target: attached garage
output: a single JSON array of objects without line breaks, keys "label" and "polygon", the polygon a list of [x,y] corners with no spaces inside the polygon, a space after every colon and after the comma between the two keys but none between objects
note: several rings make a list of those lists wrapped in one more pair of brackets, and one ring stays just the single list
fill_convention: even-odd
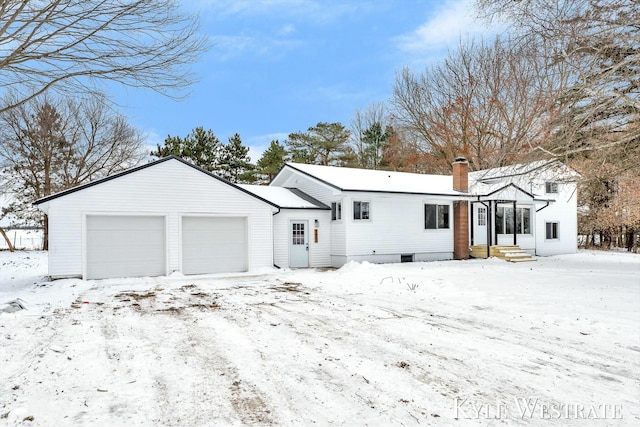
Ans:
[{"label": "attached garage", "polygon": [[120,277],[157,276],[166,274],[166,242],[165,232],[166,228],[164,216],[93,215],[86,215],[86,279],[98,279]]},{"label": "attached garage", "polygon": [[184,274],[204,274],[228,272],[245,272],[248,268],[247,217],[182,216],[182,270]]}]

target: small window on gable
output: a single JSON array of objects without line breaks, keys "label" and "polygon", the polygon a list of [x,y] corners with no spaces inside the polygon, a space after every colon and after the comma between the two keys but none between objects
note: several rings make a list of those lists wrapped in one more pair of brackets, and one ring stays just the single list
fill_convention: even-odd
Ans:
[{"label": "small window on gable", "polygon": [[337,221],[341,220],[341,215],[342,211],[341,206],[341,202],[332,202],[331,205],[331,217],[332,221]]},{"label": "small window on gable", "polygon": [[559,239],[559,223],[555,222],[548,222],[544,225],[546,226],[545,238],[548,240],[552,240]]},{"label": "small window on gable", "polygon": [[558,183],[556,182],[546,182],[545,185],[545,192],[548,194],[557,194],[558,192]]},{"label": "small window on gable", "polygon": [[370,203],[362,201],[353,201],[353,216],[354,220],[366,220],[370,219]]},{"label": "small window on gable", "polygon": [[425,204],[425,229],[449,229],[449,205],[445,205]]}]

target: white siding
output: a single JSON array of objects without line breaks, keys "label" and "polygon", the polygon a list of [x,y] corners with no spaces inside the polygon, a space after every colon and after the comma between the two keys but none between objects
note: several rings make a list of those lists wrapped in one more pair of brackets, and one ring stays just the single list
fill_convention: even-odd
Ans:
[{"label": "white siding", "polygon": [[[309,267],[326,267],[331,266],[330,252],[330,238],[331,234],[330,211],[324,210],[294,209],[283,209],[273,217],[274,237],[274,263],[281,268],[285,268],[289,267],[289,256],[290,224],[292,220],[304,220],[308,221],[309,227]],[[318,243],[315,243],[314,234],[316,218],[319,222],[318,233]]]},{"label": "white siding", "polygon": [[[536,199],[549,199],[554,200],[546,208],[544,202],[537,201],[533,209],[539,211],[533,213],[533,221],[534,227],[532,236],[518,236],[518,243],[521,247],[529,252],[544,256],[569,253],[575,253],[577,249],[577,194],[575,178],[566,168],[556,169],[551,168],[532,172],[521,176],[504,178],[499,181],[506,183],[512,182],[527,191],[535,195]],[[559,226],[560,239],[550,240],[545,239],[545,222],[557,222]],[[558,183],[558,193],[547,194],[544,187],[547,181]],[[498,244],[513,244],[512,235],[501,235],[498,240]]]},{"label": "white siding", "polygon": [[[555,200],[548,206],[535,213],[535,251],[536,255],[546,256],[560,254],[573,253],[577,252],[577,194],[575,178],[563,168],[558,170],[552,168],[532,172],[514,179],[515,184],[534,194],[538,198]],[[560,238],[556,240],[546,240],[545,235],[545,222],[558,222]],[[547,194],[544,186],[547,181],[558,183],[558,193]],[[536,209],[542,208],[544,204],[538,203]]]},{"label": "white siding", "polygon": [[168,273],[181,270],[181,240],[180,219],[181,215],[204,214],[242,216],[247,217],[249,241],[248,270],[272,265],[272,213],[277,209],[243,192],[204,174],[176,160],[169,160],[152,166],[50,201],[49,206],[50,231],[49,274],[54,277],[78,276],[84,273],[84,254],[83,217],[92,214],[138,214],[163,215],[167,217]]},{"label": "white siding", "polygon": [[[453,210],[452,201],[442,197],[417,195],[365,193],[350,193],[348,197],[343,198],[343,221],[346,227],[347,260],[367,260],[373,262],[400,262],[400,254],[415,254],[415,260],[450,259],[453,253]],[[428,203],[450,205],[450,223],[448,229],[432,230],[424,230],[424,205]],[[353,205],[354,201],[370,201],[370,220],[353,220]]]},{"label": "white siding", "polygon": [[[577,192],[575,183],[559,184],[559,194],[547,195],[555,199],[554,203],[536,213],[536,254],[543,256],[571,253],[577,253]],[[559,238],[556,240],[547,240],[545,233],[545,222],[558,222],[559,231]]]}]

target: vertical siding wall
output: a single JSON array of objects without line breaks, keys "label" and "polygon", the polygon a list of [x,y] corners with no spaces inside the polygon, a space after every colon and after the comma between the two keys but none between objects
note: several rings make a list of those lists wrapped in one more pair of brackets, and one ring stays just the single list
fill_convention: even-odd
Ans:
[{"label": "vertical siding wall", "polygon": [[181,270],[181,219],[182,215],[199,214],[226,216],[244,216],[248,218],[248,252],[249,270],[271,266],[273,261],[273,245],[272,214],[276,208],[177,161],[170,160],[54,200],[49,201],[50,234],[49,271],[50,276],[78,276],[83,274],[83,217],[88,214],[119,214],[162,215],[167,219],[168,273]]},{"label": "vertical siding wall", "polygon": [[[330,221],[330,212],[325,210],[291,209],[283,209],[273,217],[274,237],[274,262],[277,266],[288,269],[289,265],[290,235],[291,235],[290,224],[292,220],[303,220],[308,221],[309,227],[308,234],[309,240],[309,267],[326,267],[331,266],[330,247],[331,226]],[[319,219],[318,238],[318,243],[314,243],[314,220]]]}]

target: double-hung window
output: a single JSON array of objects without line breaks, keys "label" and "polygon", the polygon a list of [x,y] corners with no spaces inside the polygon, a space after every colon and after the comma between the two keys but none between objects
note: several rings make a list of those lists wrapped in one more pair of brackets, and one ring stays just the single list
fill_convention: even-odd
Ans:
[{"label": "double-hung window", "polygon": [[545,225],[545,238],[548,240],[552,240],[559,239],[559,223],[557,222],[546,222]]},{"label": "double-hung window", "polygon": [[363,201],[353,201],[353,216],[354,220],[370,220],[370,203]]},{"label": "double-hung window", "polygon": [[425,220],[425,229],[448,229],[450,221],[449,209],[449,205],[424,204]]},{"label": "double-hung window", "polygon": [[333,221],[337,221],[341,220],[341,216],[342,212],[341,202],[332,202],[331,205],[331,220]]}]

